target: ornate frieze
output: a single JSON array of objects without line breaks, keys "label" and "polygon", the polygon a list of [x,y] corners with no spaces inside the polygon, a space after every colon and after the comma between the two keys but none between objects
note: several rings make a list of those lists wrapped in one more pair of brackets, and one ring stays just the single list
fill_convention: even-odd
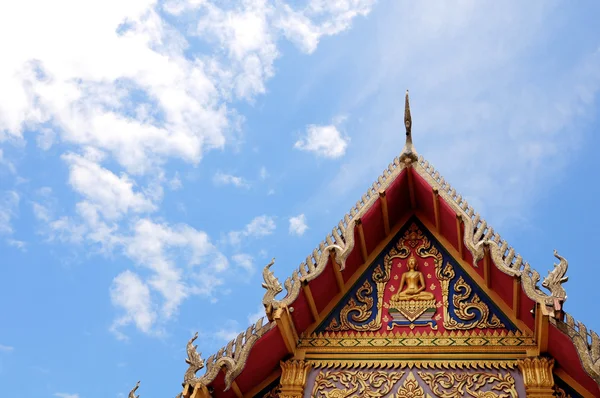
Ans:
[{"label": "ornate frieze", "polygon": [[453,346],[468,347],[484,346],[491,351],[496,347],[537,347],[533,337],[519,332],[489,332],[485,334],[468,334],[460,331],[454,332],[411,334],[405,332],[391,332],[379,335],[373,334],[358,336],[347,333],[319,333],[300,339],[299,347],[306,348],[343,348],[348,349],[352,348],[415,347],[449,347]]},{"label": "ornate frieze", "polygon": [[377,370],[366,371],[362,370],[324,370],[317,373],[312,391],[311,396],[317,398],[323,398],[346,397],[356,396],[374,398],[382,397],[389,394],[404,374],[402,371],[392,372]]},{"label": "ornate frieze", "polygon": [[465,361],[464,366],[456,365],[452,366],[448,363],[437,366],[429,366],[426,362],[417,367],[411,367],[404,365],[400,365],[384,367],[345,367],[339,366],[317,367],[311,371],[304,394],[305,398],[367,397],[406,398],[431,398],[436,397],[449,398],[462,397],[503,398],[525,396],[521,377],[518,371],[512,366],[495,369],[467,365]]}]

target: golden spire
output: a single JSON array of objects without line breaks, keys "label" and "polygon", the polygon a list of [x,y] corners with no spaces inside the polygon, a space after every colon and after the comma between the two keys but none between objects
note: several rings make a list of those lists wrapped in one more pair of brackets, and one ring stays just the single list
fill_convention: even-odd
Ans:
[{"label": "golden spire", "polygon": [[411,132],[412,122],[410,110],[409,97],[409,92],[407,89],[405,97],[405,111],[404,120],[406,131],[406,144],[411,143],[412,145],[412,137]]},{"label": "golden spire", "polygon": [[400,156],[400,161],[408,165],[409,164],[418,160],[418,157],[413,147],[412,140],[412,120],[410,110],[409,97],[409,93],[407,89],[405,99],[405,109],[404,122],[406,130],[406,142]]}]

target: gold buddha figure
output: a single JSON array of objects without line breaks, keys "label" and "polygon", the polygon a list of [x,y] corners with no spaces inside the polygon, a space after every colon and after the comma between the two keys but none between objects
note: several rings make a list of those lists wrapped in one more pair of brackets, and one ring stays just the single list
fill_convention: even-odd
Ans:
[{"label": "gold buddha figure", "polygon": [[417,301],[434,300],[434,296],[432,293],[425,291],[425,283],[423,275],[420,271],[416,270],[417,266],[417,262],[415,258],[411,256],[409,259],[407,264],[408,270],[403,273],[398,289],[398,292],[392,296],[391,301],[404,301],[413,300]]}]

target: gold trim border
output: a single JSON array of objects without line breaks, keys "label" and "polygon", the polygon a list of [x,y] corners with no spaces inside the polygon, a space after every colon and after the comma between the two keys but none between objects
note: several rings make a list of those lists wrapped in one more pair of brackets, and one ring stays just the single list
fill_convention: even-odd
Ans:
[{"label": "gold trim border", "polygon": [[519,333],[492,333],[479,335],[460,333],[420,334],[410,335],[403,333],[377,335],[373,334],[355,336],[347,333],[333,335],[328,333],[316,335],[300,339],[298,347],[308,349],[322,349],[341,348],[346,349],[359,348],[376,350],[381,348],[398,347],[407,347],[411,348],[422,347],[464,347],[489,349],[495,347],[513,347],[519,349],[537,347],[534,337],[529,335],[523,335]]},{"label": "gold trim border", "polygon": [[512,370],[517,369],[517,360],[483,360],[475,361],[453,360],[444,360],[438,361],[426,360],[422,361],[416,360],[403,361],[385,360],[363,360],[315,359],[311,359],[306,361],[311,363],[315,369],[335,368],[339,369],[360,368],[361,370],[370,369],[398,369],[402,368],[458,370],[467,369],[496,370]]}]

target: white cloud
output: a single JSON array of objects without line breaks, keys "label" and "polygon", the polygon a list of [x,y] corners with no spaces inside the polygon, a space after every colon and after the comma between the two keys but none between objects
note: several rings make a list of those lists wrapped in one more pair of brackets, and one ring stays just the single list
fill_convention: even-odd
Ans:
[{"label": "white cloud", "polygon": [[302,138],[295,143],[294,147],[301,150],[314,152],[316,155],[327,158],[338,158],[344,155],[350,138],[343,137],[335,125],[320,126],[314,125],[308,125],[306,132],[306,136]]},{"label": "white cloud", "polygon": [[[183,273],[188,272],[192,277],[197,272],[193,269],[198,266],[211,269],[213,273],[221,272],[227,269],[228,263],[226,259],[210,241],[209,237],[205,232],[197,230],[187,225],[180,225],[173,227],[166,224],[159,224],[147,219],[142,219],[135,224],[133,237],[126,239],[125,253],[138,264],[152,271],[148,284],[162,296],[163,303],[160,315],[166,319],[172,317],[183,300],[188,296],[188,292],[194,291],[209,296],[215,292],[204,285],[189,289],[183,281]],[[175,259],[186,262],[191,268],[187,269],[178,268]],[[212,285],[216,284],[216,278],[212,280]]]},{"label": "white cloud", "polygon": [[262,180],[266,180],[268,178],[269,174],[267,171],[266,167],[262,166],[260,169],[259,174],[259,178]]},{"label": "white cloud", "polygon": [[18,249],[22,251],[26,251],[26,242],[18,240],[12,239],[8,239],[7,242],[10,246],[16,247]]},{"label": "white cloud", "polygon": [[174,176],[169,180],[168,184],[170,189],[174,191],[182,188],[182,182],[179,176],[179,174],[177,171]]},{"label": "white cloud", "polygon": [[254,313],[248,314],[248,315],[247,319],[249,324],[254,324],[261,318],[265,316],[265,308],[261,305],[257,307],[257,311]]},{"label": "white cloud", "polygon": [[248,223],[242,231],[232,231],[228,234],[231,244],[235,245],[239,245],[244,237],[263,237],[272,234],[276,228],[275,218],[265,215],[255,217],[249,224]]},{"label": "white cloud", "polygon": [[269,235],[273,233],[276,227],[275,223],[274,218],[266,215],[262,215],[254,218],[246,227],[246,236],[260,237]]},{"label": "white cloud", "polygon": [[32,208],[34,215],[37,219],[41,221],[48,222],[52,219],[52,214],[49,208],[45,205],[40,203],[34,202],[32,202]]},{"label": "white cloud", "polygon": [[244,269],[249,272],[253,272],[254,270],[254,260],[252,256],[248,254],[243,253],[239,253],[232,256],[232,260],[240,267]]},{"label": "white cloud", "polygon": [[242,329],[237,321],[233,320],[227,320],[224,324],[224,326],[220,329],[215,332],[215,336],[220,340],[225,341],[230,341],[234,339],[238,336]]},{"label": "white cloud", "polygon": [[249,183],[241,177],[230,174],[223,173],[218,171],[213,178],[213,182],[217,185],[233,185],[239,188],[249,188]]},{"label": "white cloud", "polygon": [[5,191],[0,198],[0,235],[4,234],[9,235],[13,233],[12,220],[17,216],[18,208],[20,201],[20,197],[18,193],[14,191]]},{"label": "white cloud", "polygon": [[120,177],[99,165],[97,161],[101,160],[102,155],[95,151],[84,156],[69,154],[62,156],[69,164],[69,182],[75,191],[85,197],[86,215],[95,218],[95,213],[100,212],[106,219],[115,220],[129,212],[138,213],[151,212],[157,208],[143,193],[134,191],[134,183],[124,172]]},{"label": "white cloud", "polygon": [[62,398],[79,398],[79,394],[75,394],[61,393],[55,393],[53,394],[55,397]]},{"label": "white cloud", "polygon": [[10,172],[14,174],[16,173],[16,169],[13,163],[4,157],[3,149],[1,147],[0,149],[0,166],[3,166],[7,168]]},{"label": "white cloud", "polygon": [[337,1],[323,0],[311,0],[304,10],[295,10],[286,4],[282,6],[280,19],[276,21],[277,26],[281,29],[287,38],[298,45],[302,50],[308,53],[312,53],[317,47],[319,41],[322,36],[328,36],[337,34],[349,28],[353,19],[357,16],[367,16],[376,0],[341,0]]},{"label": "white cloud", "polygon": [[0,351],[5,352],[10,352],[14,351],[14,347],[12,346],[4,345],[0,344]]},{"label": "white cloud", "polygon": [[[257,0],[247,0],[230,7],[221,7],[219,2],[197,1],[168,1],[162,9],[173,14],[187,13],[176,27],[162,17],[155,0],[138,0],[125,3],[115,0],[88,3],[66,0],[51,3],[26,0],[0,9],[0,36],[20,38],[4,45],[0,70],[0,142],[25,140],[24,131],[32,131],[42,151],[59,142],[72,150],[62,156],[69,168],[69,184],[80,197],[73,212],[59,214],[57,207],[42,200],[33,202],[34,214],[46,228],[50,239],[66,243],[98,245],[105,251],[120,249],[142,268],[140,273],[120,273],[111,286],[111,300],[125,313],[112,324],[115,332],[130,323],[147,333],[158,323],[171,317],[188,294],[203,294],[214,300],[215,289],[223,280],[215,274],[227,269],[227,259],[211,244],[207,234],[188,226],[153,221],[151,217],[161,204],[164,184],[175,190],[181,186],[178,175],[169,180],[164,177],[163,165],[174,157],[196,166],[207,151],[222,148],[233,141],[242,118],[229,105],[239,99],[251,100],[265,91],[265,83],[274,73],[273,63],[279,55],[276,43],[283,33],[278,23],[284,12],[281,4]],[[18,195],[0,204],[0,232],[12,233],[11,221],[16,215]],[[334,25],[349,15],[346,8],[335,10],[328,6],[323,12],[312,6],[310,13],[320,18],[319,26]],[[273,232],[275,225],[272,218],[256,219],[240,232],[240,236],[263,236]],[[243,187],[248,182],[231,175],[227,182]],[[321,29],[319,35],[332,34],[336,29]],[[198,39],[208,42],[206,46],[196,46]]]},{"label": "white cloud", "polygon": [[156,313],[152,307],[152,301],[149,287],[141,279],[138,275],[128,270],[126,270],[117,276],[113,281],[110,291],[111,300],[113,304],[123,310],[124,314],[113,322],[111,329],[119,338],[126,338],[119,330],[120,327],[132,322],[136,325],[138,329],[144,332],[149,333],[157,317]]},{"label": "white cloud", "polygon": [[289,220],[289,233],[293,235],[302,236],[308,228],[308,227],[306,223],[306,218],[304,214],[300,214],[300,215],[293,217],[292,216]]}]

